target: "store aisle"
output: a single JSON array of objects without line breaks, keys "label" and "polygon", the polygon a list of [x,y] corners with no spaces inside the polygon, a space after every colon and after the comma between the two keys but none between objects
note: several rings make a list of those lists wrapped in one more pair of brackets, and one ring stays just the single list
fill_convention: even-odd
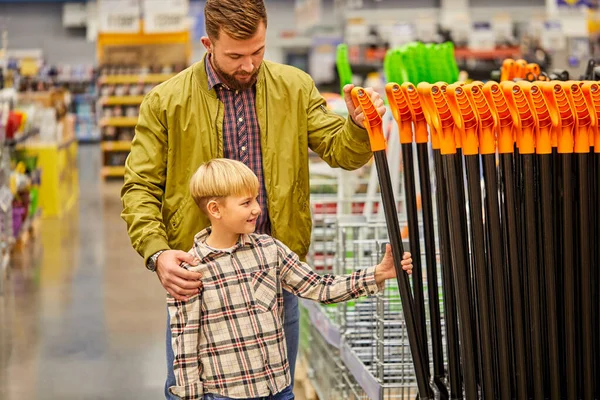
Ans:
[{"label": "store aisle", "polygon": [[36,241],[14,259],[4,294],[0,296],[0,400],[62,399],[159,399],[164,381],[164,346],[165,312],[164,293],[155,276],[144,269],[141,258],[131,249],[124,222],[120,218],[121,205],[119,195],[120,181],[104,183],[99,175],[101,154],[98,146],[80,146],[80,200],[71,212],[60,220],[43,220]]}]

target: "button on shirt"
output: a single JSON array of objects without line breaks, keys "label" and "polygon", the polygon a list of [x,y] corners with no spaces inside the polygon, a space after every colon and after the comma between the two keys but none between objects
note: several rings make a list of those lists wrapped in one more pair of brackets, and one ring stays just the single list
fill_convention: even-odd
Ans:
[{"label": "button on shirt", "polygon": [[265,397],[279,392],[291,384],[283,327],[283,288],[298,296],[326,303],[341,302],[375,293],[380,290],[375,281],[375,267],[359,270],[350,275],[338,276],[317,274],[282,243],[267,235],[252,234],[240,236],[238,243],[231,249],[219,250],[209,247],[205,242],[210,233],[209,227],[195,236],[193,249],[189,252],[200,260],[200,264],[192,267],[183,263],[184,268],[202,273],[203,291],[184,302],[167,295],[174,356],[174,369],[177,385],[170,388],[172,393],[184,399],[201,399],[204,392],[235,398]]},{"label": "button on shirt", "polygon": [[258,177],[260,187],[258,197],[258,202],[262,210],[256,225],[256,232],[270,234],[271,230],[267,205],[267,197],[264,179],[261,148],[261,135],[260,128],[256,114],[255,87],[244,90],[231,90],[224,84],[215,71],[208,56],[206,64],[209,90],[215,89],[218,99],[224,104],[223,139],[224,157],[240,161],[247,165]]}]

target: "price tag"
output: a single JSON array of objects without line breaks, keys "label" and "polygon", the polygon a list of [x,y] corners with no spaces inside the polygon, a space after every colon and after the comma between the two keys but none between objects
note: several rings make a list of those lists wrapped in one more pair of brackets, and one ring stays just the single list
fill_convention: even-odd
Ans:
[{"label": "price tag", "polygon": [[189,27],[188,18],[189,4],[189,0],[143,0],[144,22],[144,31],[147,33],[158,33],[181,32],[187,31]]},{"label": "price tag", "polygon": [[98,15],[100,23],[99,32],[108,33],[138,33],[140,29],[140,5],[139,0],[99,0],[98,7]]}]

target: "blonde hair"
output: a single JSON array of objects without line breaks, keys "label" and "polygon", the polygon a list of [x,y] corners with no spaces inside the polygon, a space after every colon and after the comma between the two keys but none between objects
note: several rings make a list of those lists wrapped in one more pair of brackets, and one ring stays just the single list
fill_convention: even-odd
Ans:
[{"label": "blonde hair", "polygon": [[213,40],[219,40],[220,28],[230,37],[237,40],[244,40],[252,38],[256,33],[261,21],[267,26],[267,14],[263,0],[207,0],[204,11],[206,30],[208,37]]},{"label": "blonde hair", "polygon": [[190,182],[190,193],[195,202],[204,213],[207,213],[207,204],[211,201],[220,199],[229,196],[257,196],[259,188],[259,184],[258,179],[251,169],[241,162],[229,159],[221,158],[217,158],[202,164],[194,174]]}]

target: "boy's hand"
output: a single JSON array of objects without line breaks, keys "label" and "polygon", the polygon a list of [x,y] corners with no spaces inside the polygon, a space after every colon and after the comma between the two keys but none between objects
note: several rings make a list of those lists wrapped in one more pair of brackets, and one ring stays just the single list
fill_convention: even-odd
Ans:
[{"label": "boy's hand", "polygon": [[[378,285],[384,282],[385,280],[395,278],[396,274],[392,252],[390,244],[386,244],[386,252],[384,257],[380,264],[376,266],[375,275],[375,280]],[[402,264],[402,268],[408,275],[412,274],[412,268],[413,268],[411,255],[409,252],[405,252],[403,256]]]},{"label": "boy's hand", "polygon": [[193,266],[197,265],[200,262],[190,254],[179,250],[168,250],[160,254],[157,260],[156,273],[163,287],[176,299],[182,301],[187,301],[190,296],[198,294],[202,287],[201,273],[189,271],[179,265],[183,262]]}]

